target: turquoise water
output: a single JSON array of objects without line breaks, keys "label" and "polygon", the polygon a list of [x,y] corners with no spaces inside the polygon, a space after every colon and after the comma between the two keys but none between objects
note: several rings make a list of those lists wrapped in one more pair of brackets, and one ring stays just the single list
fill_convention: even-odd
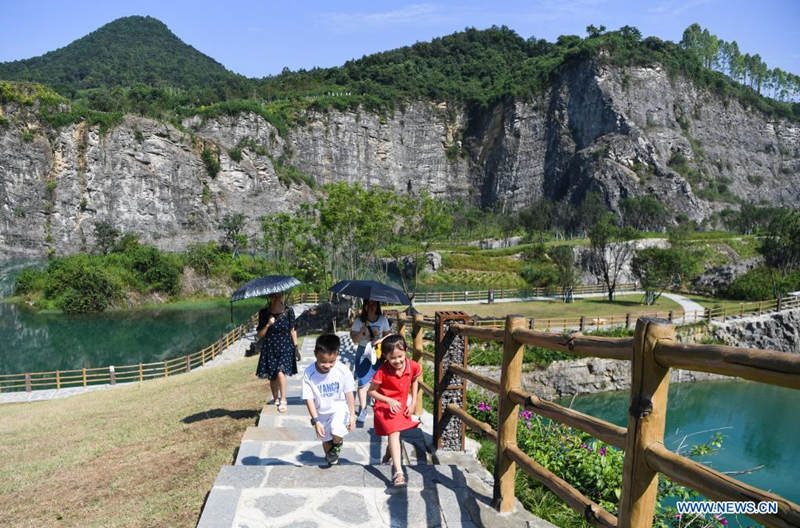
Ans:
[{"label": "turquoise water", "polygon": [[[74,315],[35,313],[23,307],[0,302],[0,374],[7,374],[135,364],[160,361],[196,352],[210,344],[233,327],[228,303],[210,303],[190,307]],[[23,267],[20,262],[0,264],[0,297],[11,292],[14,277]],[[234,323],[238,325],[258,310],[265,300],[254,299],[234,303]]]},{"label": "turquoise water", "polygon": [[[722,449],[715,454],[699,457],[697,460],[719,471],[741,471],[761,465],[765,467],[751,474],[735,475],[734,478],[762,489],[774,492],[796,503],[800,503],[800,422],[796,413],[800,410],[800,391],[745,381],[671,384],[669,392],[665,439],[665,446],[674,451],[686,435],[690,435],[684,443],[690,445],[707,442],[716,429],[725,436]],[[628,391],[576,396],[572,408],[602,418],[623,427],[627,426]]]}]

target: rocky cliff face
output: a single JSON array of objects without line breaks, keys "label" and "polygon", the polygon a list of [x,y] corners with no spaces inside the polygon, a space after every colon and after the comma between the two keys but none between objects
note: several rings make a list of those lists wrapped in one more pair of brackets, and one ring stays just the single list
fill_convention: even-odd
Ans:
[{"label": "rocky cliff face", "polygon": [[[279,177],[282,168],[293,167],[322,183],[346,181],[413,192],[423,188],[444,199],[463,198],[476,204],[501,206],[507,210],[519,209],[543,197],[579,202],[589,191],[599,191],[613,208],[625,197],[653,194],[677,214],[700,220],[726,205],[721,199],[739,198],[800,207],[800,124],[774,119],[667,74],[661,67],[619,69],[586,62],[565,72],[551,90],[529,102],[509,101],[482,112],[426,102],[411,103],[387,117],[357,111],[311,113],[284,137],[262,117],[248,113],[209,120],[187,119],[181,130],[159,122],[130,116],[105,134],[83,122],[56,130],[43,126],[31,109],[9,105],[1,108],[5,126],[0,127],[0,251],[5,255],[73,252],[92,245],[93,225],[108,220],[121,230],[139,233],[144,240],[168,248],[181,248],[192,242],[219,238],[218,220],[228,212],[244,212],[250,234],[258,233],[258,216],[291,208],[313,196],[313,190],[301,182]],[[217,153],[222,170],[213,178],[200,158],[204,148]],[[241,146],[241,160],[235,161],[228,152]]]},{"label": "rocky cliff face", "polygon": [[793,353],[800,353],[800,308],[763,315],[730,320],[725,323],[714,323],[711,328],[712,335],[731,345],[752,348],[765,349]]}]

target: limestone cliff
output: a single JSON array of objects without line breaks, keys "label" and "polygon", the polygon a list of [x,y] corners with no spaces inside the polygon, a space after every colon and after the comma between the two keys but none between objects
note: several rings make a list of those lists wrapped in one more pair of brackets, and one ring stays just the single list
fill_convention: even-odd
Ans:
[{"label": "limestone cliff", "polygon": [[[463,198],[473,203],[517,210],[543,197],[578,202],[590,191],[600,192],[613,209],[624,197],[653,194],[678,215],[701,221],[736,198],[800,207],[800,125],[745,108],[738,100],[720,97],[656,66],[620,69],[586,62],[566,70],[548,92],[527,101],[510,101],[485,110],[467,109],[442,103],[410,102],[390,115],[376,115],[361,111],[331,111],[303,115],[303,123],[283,136],[261,116],[247,113],[208,120],[187,118],[181,128],[130,115],[106,133],[83,122],[55,130],[42,124],[33,108],[4,105],[0,125],[0,253],[8,254],[70,253],[92,245],[93,224],[103,220],[165,248],[181,248],[194,241],[219,239],[218,220],[228,212],[244,212],[250,234],[258,233],[258,216],[292,208],[315,193],[304,182],[279,177],[288,166],[308,175],[319,184],[342,181],[414,191],[424,188],[444,199]],[[221,171],[212,178],[200,156],[204,149],[219,157]],[[242,157],[229,153],[240,148]]]}]

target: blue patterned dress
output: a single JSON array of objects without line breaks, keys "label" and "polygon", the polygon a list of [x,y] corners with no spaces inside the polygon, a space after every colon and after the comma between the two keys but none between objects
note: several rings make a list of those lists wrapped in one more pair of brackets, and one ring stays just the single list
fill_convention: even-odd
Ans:
[{"label": "blue patterned dress", "polygon": [[260,331],[266,324],[271,314],[276,320],[267,331],[264,338],[256,373],[259,378],[266,378],[273,380],[277,378],[278,372],[282,372],[288,376],[297,374],[297,364],[295,354],[296,348],[293,343],[290,332],[294,329],[295,315],[292,308],[288,308],[283,312],[279,314],[270,313],[269,308],[264,308],[259,313],[259,319],[257,330]]}]

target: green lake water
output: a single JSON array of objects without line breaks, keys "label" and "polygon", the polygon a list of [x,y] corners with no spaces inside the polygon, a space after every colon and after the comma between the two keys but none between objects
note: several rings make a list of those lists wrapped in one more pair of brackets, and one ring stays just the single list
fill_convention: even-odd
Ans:
[{"label": "green lake water", "polygon": [[[6,374],[124,365],[161,361],[195,352],[210,344],[233,327],[228,303],[213,303],[197,304],[187,307],[76,315],[36,313],[23,307],[0,302],[0,374]],[[14,276],[23,268],[21,263],[7,262],[0,265],[0,297],[11,292]],[[264,304],[265,300],[254,299],[234,303],[234,323],[239,324],[253,314]]]},{"label": "green lake water", "polygon": [[[670,384],[665,437],[665,446],[674,451],[686,435],[692,435],[684,442],[690,446],[706,442],[712,433],[692,434],[717,428],[724,435],[723,448],[715,454],[699,457],[697,460],[719,471],[739,471],[762,465],[765,467],[753,473],[733,476],[745,483],[774,492],[796,503],[800,503],[800,421],[797,414],[800,410],[800,391],[745,381],[719,381],[694,383]],[[626,428],[629,393],[624,391],[577,396],[571,406],[575,409],[599,417]]]}]

